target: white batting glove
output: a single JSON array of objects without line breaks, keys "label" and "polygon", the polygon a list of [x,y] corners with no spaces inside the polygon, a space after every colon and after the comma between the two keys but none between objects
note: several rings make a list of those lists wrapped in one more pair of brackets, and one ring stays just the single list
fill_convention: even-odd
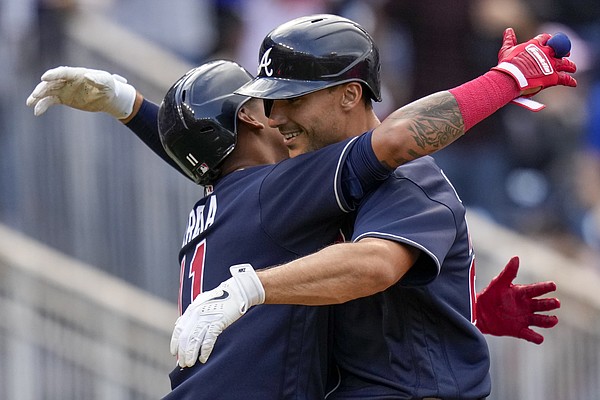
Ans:
[{"label": "white batting glove", "polygon": [[57,104],[63,104],[79,110],[94,112],[105,112],[120,120],[126,118],[132,113],[136,95],[136,89],[127,83],[126,79],[118,75],[104,71],[77,67],[71,67],[61,66],[47,71],[43,74],[39,83],[27,99],[26,104],[34,107],[34,115],[38,116],[42,114],[50,107]]},{"label": "white batting glove", "polygon": [[170,344],[170,353],[178,357],[178,363],[181,368],[194,366],[196,360],[205,363],[213,350],[217,337],[229,326],[245,314],[250,307],[263,303],[265,299],[264,289],[253,268],[250,264],[242,264],[229,267],[233,277],[223,282],[216,288],[201,294],[191,303],[182,316],[176,321]]}]

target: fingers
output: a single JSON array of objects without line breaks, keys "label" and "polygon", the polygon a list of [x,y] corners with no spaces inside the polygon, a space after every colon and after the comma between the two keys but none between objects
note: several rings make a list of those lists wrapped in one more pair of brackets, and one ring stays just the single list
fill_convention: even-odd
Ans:
[{"label": "fingers", "polygon": [[180,334],[181,336],[182,328],[182,324],[180,323],[182,319],[182,316],[179,316],[175,323],[175,327],[172,334],[170,345],[170,353],[174,356],[178,355],[177,354],[178,345]]},{"label": "fingers", "polygon": [[[558,324],[558,317],[551,315],[547,315],[535,314],[530,317],[528,322],[528,326],[534,326],[542,328],[552,328]],[[518,337],[528,341],[539,345],[544,341],[544,337],[540,334],[527,327],[522,328],[517,336]]]},{"label": "fingers", "polygon": [[41,76],[41,81],[50,81],[58,79],[72,79],[76,73],[74,70],[77,68],[61,66],[56,68],[48,70]]},{"label": "fingers", "polygon": [[177,319],[170,343],[170,354],[177,356],[178,365],[182,368],[194,366],[197,359],[199,350],[207,327],[200,324],[198,320],[192,317],[195,314],[187,314],[185,313]]},{"label": "fingers", "polygon": [[178,362],[181,367],[192,367],[198,359],[200,348],[208,328],[207,324],[195,323],[184,328],[178,342]]},{"label": "fingers", "polygon": [[519,266],[519,257],[514,255],[508,262],[504,268],[501,272],[497,277],[497,281],[502,282],[508,285],[516,278],[518,272]]},{"label": "fingers", "polygon": [[552,328],[558,324],[558,317],[553,315],[535,314],[530,317],[528,322],[528,326],[534,326],[542,328]]},{"label": "fingers", "polygon": [[85,73],[92,70],[86,68],[78,67],[73,67],[61,66],[56,68],[48,70],[44,73],[41,78],[42,81],[63,80],[71,80],[81,76]]},{"label": "fingers", "polygon": [[201,363],[205,363],[211,354],[218,336],[222,333],[222,328],[212,325],[208,330],[204,338],[200,351],[199,358],[198,358]]},{"label": "fingers", "polygon": [[27,106],[31,106],[35,104],[40,99],[38,98],[43,97],[44,92],[45,94],[45,89],[47,85],[47,82],[40,82],[34,89],[27,99],[26,102]]},{"label": "fingers", "polygon": [[556,283],[549,281],[547,282],[542,282],[531,284],[517,285],[517,290],[520,291],[522,296],[529,298],[539,297],[540,296],[556,290]]},{"label": "fingers", "polygon": [[560,58],[555,61],[554,67],[557,72],[558,78],[557,84],[562,86],[575,87],[577,86],[577,82],[575,78],[568,74],[576,73],[576,64],[572,61],[566,58]]},{"label": "fingers", "polygon": [[576,72],[576,64],[572,61],[566,58],[559,58],[561,59],[556,59],[554,64],[555,70],[561,72],[572,73]]},{"label": "fingers", "polygon": [[198,359],[200,349],[202,342],[201,338],[203,338],[207,327],[205,327],[197,332],[197,335],[195,334],[190,337],[185,348],[184,355],[184,367],[191,367],[195,364]]},{"label": "fingers", "polygon": [[516,36],[512,28],[507,28],[503,34],[503,40],[502,45],[498,53],[498,60],[500,61],[510,49],[517,45],[517,41]]},{"label": "fingers", "polygon": [[559,72],[558,75],[558,84],[564,86],[572,87],[576,87],[577,85],[577,81],[571,76],[565,73]]},{"label": "fingers", "polygon": [[62,103],[59,97],[55,96],[49,96],[43,98],[36,103],[34,109],[34,115],[37,116],[41,115],[46,112],[48,108],[54,105]]},{"label": "fingers", "polygon": [[29,96],[26,101],[27,106],[35,106],[34,113],[37,117],[42,114],[52,105],[62,103],[58,95],[61,89],[63,89],[66,83],[64,80],[56,80],[54,81],[45,81],[41,82],[37,85]]},{"label": "fingers", "polygon": [[560,308],[560,301],[556,298],[546,298],[542,299],[534,299],[531,301],[530,310],[533,312],[542,312],[551,311]]},{"label": "fingers", "polygon": [[539,345],[543,342],[544,338],[543,336],[539,334],[528,328],[523,328],[519,333],[518,337],[528,341]]},{"label": "fingers", "polygon": [[534,41],[535,40],[541,45],[546,45],[547,41],[553,36],[547,33],[543,33],[534,37]]},{"label": "fingers", "polygon": [[514,28],[506,28],[503,34],[503,43],[502,47],[503,49],[513,47],[517,44],[517,40],[516,35],[513,29]]}]

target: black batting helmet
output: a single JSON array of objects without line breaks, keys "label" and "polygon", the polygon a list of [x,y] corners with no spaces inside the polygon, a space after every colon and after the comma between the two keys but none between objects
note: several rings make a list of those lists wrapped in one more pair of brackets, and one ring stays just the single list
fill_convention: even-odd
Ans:
[{"label": "black batting helmet", "polygon": [[239,65],[230,61],[219,60],[206,63],[189,71],[169,89],[160,106],[158,116],[159,135],[163,146],[169,155],[192,180],[201,185],[212,184],[220,174],[219,166],[235,147],[237,136],[237,114],[242,105],[251,98],[232,93],[238,88],[252,79],[252,75]]},{"label": "black batting helmet", "polygon": [[367,88],[367,95],[374,100],[381,101],[380,82],[380,65],[378,49],[370,35],[358,24],[348,19],[339,16],[327,14],[319,14],[295,19],[276,28],[265,37],[260,48],[258,74],[254,80],[240,88],[236,93],[253,97],[272,100],[292,98],[346,82],[359,81]]}]

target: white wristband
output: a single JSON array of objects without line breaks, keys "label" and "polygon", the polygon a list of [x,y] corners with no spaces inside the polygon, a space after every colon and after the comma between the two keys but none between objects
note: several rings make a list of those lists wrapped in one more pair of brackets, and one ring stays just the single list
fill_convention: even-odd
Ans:
[{"label": "white wristband", "polygon": [[242,294],[244,295],[246,304],[246,310],[255,305],[264,303],[265,299],[265,292],[261,282],[260,281],[251,264],[239,264],[230,267],[230,272],[233,278],[239,287]]},{"label": "white wristband", "polygon": [[115,98],[110,108],[105,111],[118,119],[123,119],[129,117],[132,112],[136,97],[136,90],[132,85],[128,84],[126,79],[116,74],[112,74],[115,79]]}]

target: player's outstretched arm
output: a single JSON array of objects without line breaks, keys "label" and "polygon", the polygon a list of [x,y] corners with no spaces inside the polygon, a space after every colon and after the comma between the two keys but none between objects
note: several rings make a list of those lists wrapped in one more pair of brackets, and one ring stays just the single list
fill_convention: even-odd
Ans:
[{"label": "player's outstretched arm", "polygon": [[34,114],[38,116],[46,112],[48,108],[54,105],[61,104],[80,110],[92,112],[105,112],[120,120],[130,118],[134,110],[137,94],[136,89],[128,83],[124,77],[104,71],[78,67],[61,66],[47,71],[43,74],[39,83],[26,100],[26,105],[34,107]]},{"label": "player's outstretched arm", "polygon": [[[557,52],[547,43],[552,36],[548,34],[542,34],[522,44],[517,44],[513,29],[509,28],[504,33],[503,43],[498,55],[498,65],[486,74],[455,88],[430,95],[407,105],[395,111],[376,128],[373,135],[373,147],[378,159],[392,168],[421,156],[430,154],[445,147],[461,136],[473,126],[491,115],[510,102],[517,100],[518,104],[533,109],[533,102],[527,98],[543,89],[557,85],[575,87],[578,82],[570,75],[576,71],[576,65],[566,58],[556,58]],[[536,111],[544,107],[536,102],[538,106]]]},{"label": "player's outstretched arm", "polygon": [[554,282],[543,282],[523,285],[511,283],[517,275],[519,264],[519,257],[513,257],[506,265],[502,272],[492,280],[488,286],[477,295],[476,308],[476,325],[482,333],[498,336],[509,336],[526,340],[540,345],[544,339],[542,335],[534,331],[529,327],[552,328],[558,323],[558,317],[537,313],[554,310],[560,307],[560,301],[556,298],[537,298],[557,289]]},{"label": "player's outstretched arm", "polygon": [[34,108],[34,115],[39,116],[45,113],[50,107],[60,104],[79,110],[91,112],[105,112],[118,119],[140,138],[152,151],[187,178],[188,177],[165,151],[160,140],[157,121],[158,105],[148,101],[131,85],[121,76],[104,71],[79,67],[60,66],[47,71],[43,74],[39,83],[26,100],[26,104]]}]

